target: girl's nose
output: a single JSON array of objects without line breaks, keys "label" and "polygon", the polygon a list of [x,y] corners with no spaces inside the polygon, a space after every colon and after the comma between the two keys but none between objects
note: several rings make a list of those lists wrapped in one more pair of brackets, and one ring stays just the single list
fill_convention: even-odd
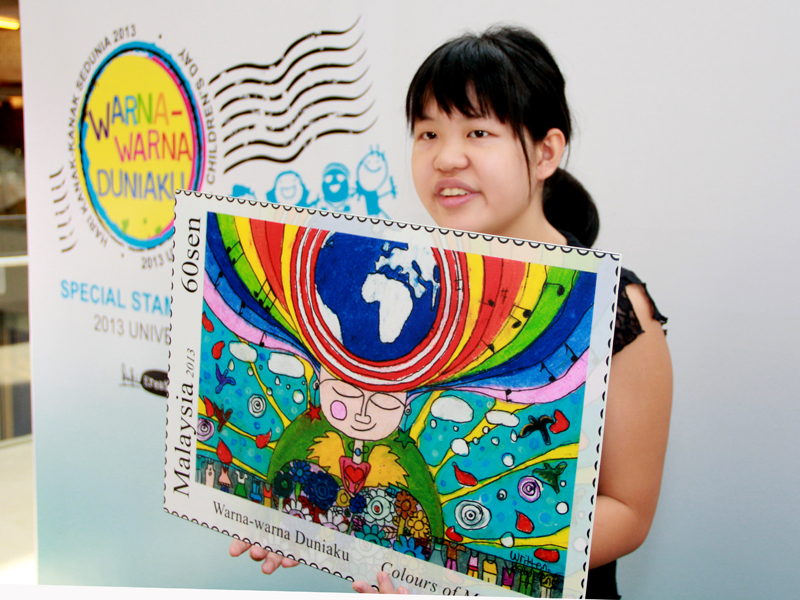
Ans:
[{"label": "girl's nose", "polygon": [[446,173],[463,169],[469,165],[469,159],[462,144],[458,141],[442,141],[435,156],[433,165],[436,170]]}]

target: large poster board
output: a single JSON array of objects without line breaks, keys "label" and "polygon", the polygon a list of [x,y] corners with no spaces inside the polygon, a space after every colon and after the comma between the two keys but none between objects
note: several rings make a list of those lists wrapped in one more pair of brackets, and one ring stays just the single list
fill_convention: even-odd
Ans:
[{"label": "large poster board", "polygon": [[[280,575],[266,580],[257,569],[231,559],[229,568],[212,572],[197,565],[227,558],[226,541],[165,517],[161,511],[163,423],[166,395],[175,188],[187,188],[305,206],[324,206],[346,212],[423,221],[425,212],[402,181],[406,133],[392,102],[402,103],[401,93],[387,89],[406,85],[385,69],[381,11],[358,3],[308,3],[302,12],[289,2],[147,2],[119,4],[85,0],[75,3],[21,2],[26,134],[26,178],[29,218],[32,385],[36,434],[39,577],[40,583],[206,587],[290,587]],[[170,550],[177,538],[193,548],[191,560]],[[326,579],[309,572],[302,582],[313,589]],[[236,32],[223,42],[220,32]]]},{"label": "large poster board", "polygon": [[170,382],[166,454],[165,510],[351,579],[371,579],[382,569],[418,593],[499,595],[508,592],[538,597],[579,597],[584,593],[620,259],[612,254],[188,192],[178,192],[172,295]]}]

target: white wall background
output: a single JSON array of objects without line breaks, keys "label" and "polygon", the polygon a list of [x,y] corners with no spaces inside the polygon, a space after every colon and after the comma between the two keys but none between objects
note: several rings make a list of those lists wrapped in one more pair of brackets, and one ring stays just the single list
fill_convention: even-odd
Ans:
[{"label": "white wall background", "polygon": [[568,79],[569,93],[580,132],[569,162],[572,170],[594,195],[601,209],[602,225],[598,246],[622,252],[623,262],[640,273],[670,321],[668,337],[674,360],[675,390],[671,435],[658,513],[648,540],[640,550],[619,563],[620,592],[627,598],[791,597],[800,586],[796,549],[800,532],[798,465],[800,454],[800,395],[793,381],[798,361],[800,275],[796,265],[800,205],[800,111],[800,58],[796,39],[800,18],[798,5],[737,2],[621,3],[568,4],[532,10],[537,16],[527,20],[549,43]]},{"label": "white wall background", "polygon": [[[357,5],[385,28],[368,42],[371,65],[388,65],[394,76],[381,87],[390,113],[400,117],[405,89],[416,66],[437,44],[469,27],[479,29],[498,21],[522,23],[537,31],[550,46],[565,74],[578,132],[568,166],[594,196],[601,210],[602,226],[598,247],[621,252],[625,264],[639,273],[670,320],[668,336],[674,359],[675,396],[671,436],[659,510],[649,539],[639,551],[619,562],[620,587],[624,598],[734,598],[788,596],[800,586],[796,547],[800,536],[798,460],[800,456],[800,396],[793,381],[798,360],[800,278],[795,241],[800,220],[800,111],[800,58],[796,37],[800,22],[800,6],[733,1],[652,3],[630,2],[414,2]],[[197,550],[195,568],[216,571],[195,579],[201,586],[211,578],[221,587],[272,587],[344,591],[348,584],[322,576],[274,576],[271,580],[242,577],[255,566],[226,559],[217,539],[188,524],[181,529]],[[196,28],[213,33],[213,11],[223,9],[223,3],[208,3]],[[124,546],[111,559],[99,544],[96,559],[126,561]],[[240,15],[262,15],[265,3],[247,4]],[[392,29],[398,21],[414,23],[414,36],[409,39],[403,29]],[[103,576],[136,579],[122,567]],[[243,43],[232,37],[225,44]]]}]

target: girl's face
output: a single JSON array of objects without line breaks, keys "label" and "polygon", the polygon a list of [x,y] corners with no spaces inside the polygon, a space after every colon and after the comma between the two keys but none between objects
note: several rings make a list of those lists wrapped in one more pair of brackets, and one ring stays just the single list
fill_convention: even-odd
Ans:
[{"label": "girl's face", "polygon": [[[454,111],[449,116],[434,102],[429,102],[424,112],[424,118],[415,122],[412,158],[412,173],[416,190],[423,204],[436,223],[445,227],[510,237],[529,238],[542,227],[541,189],[538,190],[538,202],[531,182],[536,183],[535,166],[529,168],[521,142],[509,125],[501,122],[494,116],[473,118]],[[526,139],[531,165],[535,165],[536,151],[526,131]]]}]

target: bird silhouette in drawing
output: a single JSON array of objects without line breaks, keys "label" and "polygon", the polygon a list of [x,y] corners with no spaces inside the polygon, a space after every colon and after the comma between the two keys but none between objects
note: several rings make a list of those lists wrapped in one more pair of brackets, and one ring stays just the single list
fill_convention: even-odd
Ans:
[{"label": "bird silhouette in drawing", "polygon": [[221,392],[225,385],[229,384],[234,386],[236,382],[234,378],[228,376],[228,372],[227,368],[224,372],[221,372],[218,365],[215,365],[216,369],[216,376],[218,383],[215,389],[217,394],[221,393]]},{"label": "bird silhouette in drawing", "polygon": [[210,419],[216,417],[219,424],[218,431],[222,429],[228,421],[233,411],[231,408],[223,412],[222,408],[207,398],[203,397],[204,404],[205,402],[206,416]]},{"label": "bird silhouette in drawing", "polygon": [[551,445],[551,440],[548,429],[548,425],[555,423],[555,420],[550,415],[543,415],[539,417],[530,416],[528,417],[529,423],[524,426],[519,434],[519,438],[525,438],[538,430],[542,435],[545,445]]}]

